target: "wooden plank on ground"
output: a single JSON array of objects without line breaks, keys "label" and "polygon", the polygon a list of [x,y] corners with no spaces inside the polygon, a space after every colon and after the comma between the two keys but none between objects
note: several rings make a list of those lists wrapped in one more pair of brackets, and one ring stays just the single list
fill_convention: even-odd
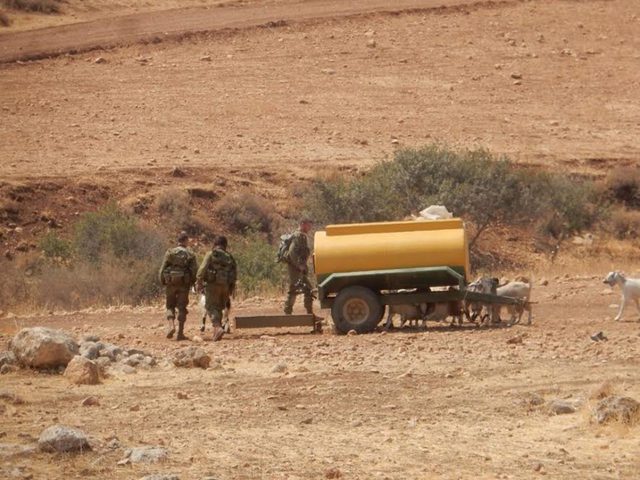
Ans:
[{"label": "wooden plank on ground", "polygon": [[315,330],[321,319],[311,314],[306,314],[302,315],[272,315],[250,316],[235,316],[235,328],[240,329],[263,328],[305,327],[305,326],[313,328]]}]

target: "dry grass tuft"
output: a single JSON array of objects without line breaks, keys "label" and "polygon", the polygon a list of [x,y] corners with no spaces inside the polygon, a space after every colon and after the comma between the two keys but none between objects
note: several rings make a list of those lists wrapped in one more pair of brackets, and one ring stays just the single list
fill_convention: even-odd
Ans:
[{"label": "dry grass tuft", "polygon": [[590,393],[589,398],[592,400],[601,400],[607,397],[614,395],[615,391],[613,384],[607,380],[598,386]]}]

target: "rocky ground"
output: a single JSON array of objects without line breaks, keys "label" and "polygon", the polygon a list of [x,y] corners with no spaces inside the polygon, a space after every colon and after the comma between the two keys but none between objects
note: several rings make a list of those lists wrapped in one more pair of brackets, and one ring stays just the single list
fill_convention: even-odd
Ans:
[{"label": "rocky ground", "polygon": [[[154,366],[143,362],[126,369],[126,356],[109,366],[99,385],[76,385],[65,375],[25,370],[12,371],[2,376],[2,438],[3,474],[11,478],[83,478],[137,478],[157,473],[178,475],[181,479],[446,478],[598,478],[635,478],[639,467],[637,426],[619,421],[598,424],[594,412],[600,399],[613,394],[640,399],[638,367],[640,360],[638,312],[629,310],[621,322],[612,321],[618,298],[595,274],[551,278],[548,285],[534,288],[534,325],[486,329],[453,329],[432,323],[428,332],[411,330],[355,336],[313,335],[303,331],[237,331],[215,344],[207,339],[180,343],[162,338],[162,310],[154,307],[11,318],[1,322],[4,342],[23,327],[43,325],[66,330],[79,339],[91,333],[103,342],[142,352],[154,359]],[[92,450],[81,453],[46,453],[36,447],[42,431],[55,424],[79,429],[87,435]],[[208,368],[176,368],[172,360],[175,351],[187,347],[202,348],[211,359]],[[275,301],[250,299],[238,306],[237,314],[271,313],[279,309]],[[187,333],[199,334],[193,312]],[[601,330],[607,340],[594,341],[590,337]],[[147,463],[147,454],[160,456],[158,463]],[[140,447],[154,447],[153,452],[128,451]],[[146,460],[131,461],[139,454]]]}]

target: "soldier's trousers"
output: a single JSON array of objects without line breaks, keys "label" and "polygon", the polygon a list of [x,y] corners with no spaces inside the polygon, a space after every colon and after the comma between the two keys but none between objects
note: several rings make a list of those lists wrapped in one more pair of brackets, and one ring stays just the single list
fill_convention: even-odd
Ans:
[{"label": "soldier's trousers", "polygon": [[176,308],[177,310],[177,320],[181,323],[185,323],[188,312],[187,308],[189,301],[189,286],[178,286],[170,285],[166,287],[166,316],[168,320],[172,320],[176,319]]},{"label": "soldier's trousers", "polygon": [[298,269],[291,265],[287,265],[289,281],[288,286],[288,292],[284,307],[284,312],[291,315],[297,294],[301,292],[304,296],[304,306],[307,313],[312,313],[313,305],[312,286],[307,273],[300,272]]},{"label": "soldier's trousers", "polygon": [[214,326],[221,326],[223,315],[223,310],[225,309],[230,297],[230,290],[228,284],[220,284],[214,283],[205,285],[205,310],[211,319]]}]

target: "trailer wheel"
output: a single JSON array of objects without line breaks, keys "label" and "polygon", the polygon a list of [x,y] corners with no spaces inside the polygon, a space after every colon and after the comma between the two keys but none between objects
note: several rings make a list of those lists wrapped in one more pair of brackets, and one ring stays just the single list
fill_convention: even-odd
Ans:
[{"label": "trailer wheel", "polygon": [[374,331],[374,330],[382,318],[384,310],[379,298],[374,292],[367,288],[358,286],[353,286],[342,290],[337,296],[332,307],[331,313],[337,333],[345,334],[352,330],[358,333],[366,333]]}]

